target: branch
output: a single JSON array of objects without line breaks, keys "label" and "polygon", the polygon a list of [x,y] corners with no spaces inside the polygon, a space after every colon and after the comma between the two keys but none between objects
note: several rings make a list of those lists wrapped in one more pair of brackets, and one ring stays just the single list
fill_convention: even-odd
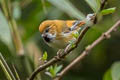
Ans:
[{"label": "branch", "polygon": [[103,9],[107,1],[108,0],[101,0],[101,4],[100,9],[101,11]]},{"label": "branch", "polygon": [[[71,49],[69,44],[66,48],[65,48],[63,52],[58,51],[57,54],[61,54],[59,55],[58,55],[53,58],[46,63],[40,66],[36,69],[35,70],[31,75],[29,78],[29,80],[33,80],[37,74],[41,71],[45,69],[51,65],[55,64],[57,62],[62,60],[60,59],[62,59],[72,51],[76,48],[77,48],[77,47],[79,43],[82,39],[86,32],[88,31],[89,27],[85,27],[84,30],[83,29],[77,40],[75,43],[75,47],[71,47]],[[101,6],[100,10],[102,10],[105,4],[106,0],[104,0],[101,2]],[[93,22],[95,25],[97,21],[97,16],[95,16]]]},{"label": "branch", "polygon": [[[70,64],[60,72],[58,76],[55,76],[57,77],[53,79],[55,80],[59,80],[73,67],[76,63],[77,65],[77,60],[80,59],[80,62],[85,56],[89,55],[87,54],[89,52],[89,45],[85,50],[87,53],[85,53],[84,52],[77,58],[72,62],[70,63],[72,64]],[[108,0],[101,0],[101,4],[100,9],[101,10],[104,8],[105,4],[107,1]],[[93,23],[96,24],[97,22],[97,16],[95,16],[94,20],[93,18]],[[78,60],[78,62],[79,62],[79,61]]]},{"label": "branch", "polygon": [[62,60],[60,59],[62,59],[73,50],[76,48],[77,48],[78,44],[82,39],[86,32],[88,31],[89,27],[87,27],[83,30],[82,31],[79,37],[75,43],[75,47],[71,47],[71,49],[69,44],[66,48],[65,48],[63,52],[59,51],[58,50],[57,54],[60,54],[56,56],[50,60],[46,63],[38,67],[32,74],[29,79],[29,80],[33,80],[37,74],[41,71],[45,69],[51,65],[55,64],[57,62]]},{"label": "branch", "polygon": [[57,77],[53,80],[59,80],[72,68],[78,63],[80,63],[81,60],[85,58],[88,54],[91,54],[89,53],[94,47],[105,39],[109,39],[111,37],[110,33],[117,30],[116,29],[119,25],[120,27],[120,20],[118,20],[109,30],[104,33],[96,40],[90,45],[87,46],[80,56],[79,56],[74,60],[65,68],[59,73],[58,77]]}]

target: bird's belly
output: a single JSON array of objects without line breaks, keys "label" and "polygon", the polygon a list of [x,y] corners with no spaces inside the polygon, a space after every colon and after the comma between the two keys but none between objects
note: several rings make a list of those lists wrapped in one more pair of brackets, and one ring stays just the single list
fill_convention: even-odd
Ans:
[{"label": "bird's belly", "polygon": [[66,34],[64,34],[60,37],[58,39],[54,39],[53,41],[48,43],[48,45],[54,48],[62,49],[66,47],[70,42],[68,41],[76,41],[76,38],[72,36],[74,35],[71,34],[76,33],[76,31]]},{"label": "bird's belly", "polygon": [[73,36],[70,40],[70,37],[69,39],[67,38],[64,40],[55,40],[52,42],[47,44],[50,46],[54,48],[62,49],[66,47],[70,42],[68,41],[75,41],[76,40]]},{"label": "bird's belly", "polygon": [[48,43],[48,45],[54,48],[62,49],[66,47],[69,43],[67,42],[65,42],[61,40],[55,40],[54,42]]}]

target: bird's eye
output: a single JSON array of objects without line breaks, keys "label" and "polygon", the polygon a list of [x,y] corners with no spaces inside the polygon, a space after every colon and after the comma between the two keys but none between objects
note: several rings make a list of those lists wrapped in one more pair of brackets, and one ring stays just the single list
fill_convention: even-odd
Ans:
[{"label": "bird's eye", "polygon": [[45,31],[45,32],[49,32],[49,28],[48,27]]}]

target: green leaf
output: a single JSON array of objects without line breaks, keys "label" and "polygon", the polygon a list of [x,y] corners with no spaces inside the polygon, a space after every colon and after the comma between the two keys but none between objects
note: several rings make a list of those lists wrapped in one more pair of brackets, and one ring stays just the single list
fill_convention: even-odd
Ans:
[{"label": "green leaf", "polygon": [[0,64],[8,80],[12,80],[11,76],[10,75],[4,65],[0,59]]},{"label": "green leaf", "polygon": [[15,75],[14,77],[13,73],[5,60],[1,53],[0,54],[0,65],[5,73],[5,74],[8,79],[9,80],[15,80]]},{"label": "green leaf", "polygon": [[45,73],[45,74],[53,78],[54,77],[55,77],[54,67],[52,66],[48,67],[46,70],[48,71],[46,72]]},{"label": "green leaf", "polygon": [[61,70],[63,66],[61,65],[57,66],[57,63],[54,69],[56,74]]},{"label": "green leaf", "polygon": [[112,80],[111,74],[111,70],[110,69],[106,71],[104,75],[103,80]]},{"label": "green leaf", "polygon": [[42,60],[47,60],[47,52],[45,51],[42,57]]},{"label": "green leaf", "polygon": [[74,17],[78,19],[85,19],[85,16],[80,10],[76,9],[74,5],[68,0],[48,0],[48,2],[49,2],[61,10],[69,15],[69,16]]},{"label": "green leaf", "polygon": [[98,12],[100,9],[100,0],[85,0],[95,13],[99,13]]},{"label": "green leaf", "polygon": [[6,19],[5,18],[5,17],[1,11],[0,9],[0,40],[5,43],[5,44],[11,48],[12,42],[12,38],[10,34],[11,34],[10,31],[8,23]]},{"label": "green leaf", "polygon": [[79,36],[79,33],[77,31],[76,33],[72,33],[72,36],[76,38],[76,40]]},{"label": "green leaf", "polygon": [[17,80],[20,80],[20,77],[14,65],[13,66],[13,67]]},{"label": "green leaf", "polygon": [[115,12],[116,8],[117,7],[115,7],[111,8],[105,9],[101,11],[101,14],[104,15],[110,14]]},{"label": "green leaf", "polygon": [[53,66],[50,66],[50,70],[49,70],[51,74],[51,77],[55,77],[55,73],[54,68]]},{"label": "green leaf", "polygon": [[73,49],[75,46],[76,46],[73,41],[69,41],[69,43]]},{"label": "green leaf", "polygon": [[120,60],[119,62],[115,62],[112,66],[111,68],[112,80],[120,80]]},{"label": "green leaf", "polygon": [[45,72],[46,74],[53,78],[54,77],[56,76],[59,71],[60,71],[63,66],[61,65],[57,66],[57,64],[53,65],[55,66],[51,66],[47,68],[47,72]]}]

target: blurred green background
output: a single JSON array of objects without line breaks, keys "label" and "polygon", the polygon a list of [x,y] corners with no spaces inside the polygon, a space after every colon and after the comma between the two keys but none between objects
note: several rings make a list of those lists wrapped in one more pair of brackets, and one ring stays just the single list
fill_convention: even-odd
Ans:
[{"label": "blurred green background", "polygon": [[[55,55],[57,50],[46,45],[42,39],[38,29],[41,22],[45,20],[54,19],[70,20],[77,19],[81,19],[88,14],[93,12],[89,5],[86,2],[86,0],[34,0],[11,0],[11,14],[13,19],[16,21],[18,30],[17,32],[20,34],[20,39],[22,40],[22,44],[24,48],[24,51],[22,56],[17,52],[13,38],[13,34],[11,34],[11,29],[9,24],[9,20],[5,18],[4,12],[2,8],[2,1],[4,0],[0,0],[0,51],[4,57],[9,66],[15,76],[15,72],[13,66],[14,65],[21,80],[26,80],[30,75],[37,67],[39,65],[42,63],[39,59],[45,50],[46,51],[48,52],[48,60],[52,58]],[[64,80],[120,80],[120,49],[120,28],[118,28],[116,32],[113,33],[111,38],[103,41],[98,45],[89,53],[92,53],[88,56],[67,73],[63,79]],[[106,4],[105,7],[106,8],[116,7],[116,11],[112,14],[106,15],[102,17],[101,18],[97,24],[96,24],[90,29],[88,31],[80,43],[78,48],[75,50],[69,55],[68,55],[63,63],[60,62],[59,64],[63,64],[63,68],[64,67],[68,64],[84,50],[86,46],[90,44],[95,40],[104,32],[110,28],[120,17],[120,0],[108,0],[107,6]],[[44,70],[36,79],[37,80],[52,80],[49,76],[44,74]],[[0,80],[7,80],[7,79],[4,72],[3,71],[2,67],[0,65]],[[6,0],[6,1],[10,1],[10,0]]]}]

